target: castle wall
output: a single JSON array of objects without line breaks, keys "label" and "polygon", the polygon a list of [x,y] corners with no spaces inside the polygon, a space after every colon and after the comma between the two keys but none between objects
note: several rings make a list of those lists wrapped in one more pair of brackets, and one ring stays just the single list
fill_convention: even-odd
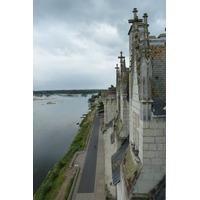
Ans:
[{"label": "castle wall", "polygon": [[[140,173],[136,180],[132,189],[134,194],[147,194],[156,187],[158,183],[162,180],[166,173],[166,117],[160,116],[154,116],[151,111],[152,99],[152,92],[151,94],[152,88],[151,84],[152,76],[152,69],[151,62],[147,61],[143,56],[140,60],[141,53],[132,45],[136,45],[137,41],[138,40],[133,37],[132,26],[129,32],[129,54],[130,58],[129,93],[129,137],[130,145],[134,147],[133,149],[137,150],[139,152],[138,156],[142,166]],[[123,185],[123,182],[127,182],[124,177],[128,177],[128,172],[123,171],[121,175],[121,180],[117,191],[117,195],[119,199],[126,199],[128,198],[124,192],[122,192],[127,190],[127,186]],[[144,31],[142,27],[138,37],[142,40]]]},{"label": "castle wall", "polygon": [[[125,57],[121,55],[117,58],[120,58],[120,72],[117,66],[117,87],[115,93],[115,97],[111,97],[112,95],[108,94],[104,100],[105,104],[105,118],[104,120],[105,124],[114,118],[117,109],[119,112],[119,120],[117,124],[118,131],[115,136],[115,143],[111,145],[110,142],[110,135],[114,129],[108,129],[105,134],[105,169],[106,167],[105,178],[107,186],[111,193],[114,194],[117,199],[129,199],[135,195],[144,195],[148,196],[150,191],[156,188],[160,181],[165,177],[166,171],[166,122],[165,111],[161,112],[166,101],[165,99],[166,91],[164,90],[165,84],[165,74],[162,70],[166,70],[165,61],[165,47],[156,47],[152,54],[149,46],[147,16],[146,12],[144,15],[144,24],[142,20],[137,18],[137,9],[134,9],[134,20],[131,20],[132,25],[129,32],[129,49],[130,69],[128,76],[124,72],[127,70],[125,66]],[[120,180],[115,187],[110,184],[112,181],[112,174],[111,157],[121,146],[121,145],[129,133],[129,146],[125,156],[120,167]],[[153,45],[161,45],[163,41],[155,39]],[[127,99],[127,95],[129,95],[129,102]],[[126,81],[128,77],[130,79]]]}]

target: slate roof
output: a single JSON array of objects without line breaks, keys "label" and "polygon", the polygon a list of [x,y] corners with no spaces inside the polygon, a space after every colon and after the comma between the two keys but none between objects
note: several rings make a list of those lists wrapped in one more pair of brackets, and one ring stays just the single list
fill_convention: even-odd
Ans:
[{"label": "slate roof", "polygon": [[166,182],[164,182],[154,196],[154,199],[152,200],[165,200],[165,195],[166,197],[165,193],[166,195]]},{"label": "slate roof", "polygon": [[116,131],[112,132],[110,136],[110,141],[112,145],[115,141],[115,132]]},{"label": "slate roof", "polygon": [[103,127],[102,132],[106,131],[108,128],[112,127],[113,123],[113,120],[110,121],[110,122]]},{"label": "slate roof", "polygon": [[162,109],[166,106],[166,48],[165,44],[166,40],[165,37],[161,37],[159,38],[158,38],[150,40],[151,51],[152,69],[152,98],[154,102],[153,101],[152,107],[152,111],[154,115],[166,115],[166,111]]},{"label": "slate roof", "polygon": [[127,149],[129,145],[129,139],[127,139],[125,143],[111,156],[112,173],[112,177],[113,185],[116,185],[120,180],[120,166],[125,156]]},{"label": "slate roof", "polygon": [[128,130],[124,128],[124,127],[123,125],[118,135],[118,138],[123,139],[127,138],[129,134]]},{"label": "slate roof", "polygon": [[166,101],[164,100],[160,100],[153,96],[152,98],[154,102],[153,101],[152,107],[152,111],[154,115],[166,115],[166,110],[162,109],[166,106]]}]

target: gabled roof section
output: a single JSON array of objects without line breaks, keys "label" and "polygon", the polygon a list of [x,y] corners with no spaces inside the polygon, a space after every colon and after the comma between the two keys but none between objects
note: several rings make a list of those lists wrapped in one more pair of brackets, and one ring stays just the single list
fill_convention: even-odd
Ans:
[{"label": "gabled roof section", "polygon": [[103,127],[102,132],[106,131],[108,128],[112,127],[113,123],[113,120],[110,121],[110,122]]},{"label": "gabled roof section", "polygon": [[152,107],[152,111],[154,115],[159,115],[157,116],[162,115],[166,115],[166,110],[164,108],[166,105],[166,101],[164,100],[157,99],[154,95],[152,98],[154,102],[153,101]]},{"label": "gabled roof section", "polygon": [[164,182],[155,194],[154,196],[154,200],[161,200],[165,199],[166,189],[166,182]]},{"label": "gabled roof section", "polygon": [[123,125],[118,136],[119,139],[123,139],[127,138],[129,134],[128,131],[128,129],[127,131]]},{"label": "gabled roof section", "polygon": [[149,192],[149,197],[150,195],[152,199],[153,197],[153,200],[162,200],[166,198],[165,195],[166,197],[165,193],[166,195],[166,177],[164,176],[162,180],[160,180],[158,184]]},{"label": "gabled roof section", "polygon": [[112,145],[115,141],[115,132],[116,131],[112,132],[110,136],[110,141]]},{"label": "gabled roof section", "polygon": [[125,143],[111,156],[112,173],[112,177],[113,185],[116,185],[120,180],[120,166],[123,160],[126,153],[127,149],[129,145],[129,139],[127,139]]},{"label": "gabled roof section", "polygon": [[163,33],[159,35],[158,38],[161,38],[166,37],[166,33]]}]

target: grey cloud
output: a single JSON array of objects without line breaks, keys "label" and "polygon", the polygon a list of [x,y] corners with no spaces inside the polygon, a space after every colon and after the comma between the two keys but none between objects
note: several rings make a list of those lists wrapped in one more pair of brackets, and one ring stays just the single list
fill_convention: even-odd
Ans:
[{"label": "grey cloud", "polygon": [[[106,89],[109,85],[113,84],[114,78],[112,80],[111,78],[108,86],[108,81],[106,81],[110,78],[107,76],[102,76],[102,74],[101,73],[94,75],[91,76],[83,74],[77,73],[69,74],[65,73],[67,74],[60,76],[60,75],[57,77],[55,75],[55,80],[44,80],[44,79],[37,81],[34,82],[33,87],[34,90],[55,90],[59,88],[60,89],[96,89],[94,88],[101,89]],[[56,78],[58,78],[59,76],[59,79]],[[72,80],[73,77],[73,82]],[[56,80],[56,85],[55,83]]]},{"label": "grey cloud", "polygon": [[[71,86],[89,87],[91,84],[100,89],[100,85],[107,87],[111,84],[115,84],[115,65],[118,61],[119,52],[123,51],[126,58],[126,62],[128,67],[128,56],[129,52],[128,47],[129,40],[127,34],[131,25],[132,24],[128,24],[128,19],[134,18],[132,11],[134,7],[138,7],[138,15],[140,19],[146,11],[148,15],[150,33],[157,36],[164,31],[166,19],[165,1],[155,0],[147,1],[135,0],[134,2],[129,0],[119,0],[115,1],[109,0],[101,0],[97,1],[91,0],[33,0],[33,7],[33,64],[34,88],[39,89],[39,84],[43,87],[52,87],[52,89],[65,89],[70,82]],[[77,73],[78,79],[72,74]],[[110,83],[111,79],[114,82]]]}]

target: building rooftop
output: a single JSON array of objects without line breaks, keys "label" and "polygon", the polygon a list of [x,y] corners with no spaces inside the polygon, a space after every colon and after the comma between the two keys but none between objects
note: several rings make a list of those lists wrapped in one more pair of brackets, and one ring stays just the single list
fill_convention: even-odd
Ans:
[{"label": "building rooftop", "polygon": [[102,132],[106,131],[108,128],[112,127],[113,123],[113,120],[111,120],[107,125],[106,123],[102,130]]},{"label": "building rooftop", "polygon": [[155,194],[154,196],[154,200],[161,200],[165,199],[166,194],[165,196],[166,192],[166,182],[164,182]]},{"label": "building rooftop", "polygon": [[110,136],[110,141],[112,145],[115,141],[115,132],[116,131],[112,132]]},{"label": "building rooftop", "polygon": [[154,102],[153,101],[152,107],[152,111],[154,115],[166,115],[166,110],[163,110],[163,109],[166,105],[166,53],[165,38],[159,38],[155,39],[152,39],[150,43],[151,49],[152,69],[152,98]]},{"label": "building rooftop", "polygon": [[112,173],[113,186],[114,185],[116,185],[120,180],[120,166],[125,156],[127,149],[129,145],[129,139],[127,139],[125,143],[111,156]]}]

